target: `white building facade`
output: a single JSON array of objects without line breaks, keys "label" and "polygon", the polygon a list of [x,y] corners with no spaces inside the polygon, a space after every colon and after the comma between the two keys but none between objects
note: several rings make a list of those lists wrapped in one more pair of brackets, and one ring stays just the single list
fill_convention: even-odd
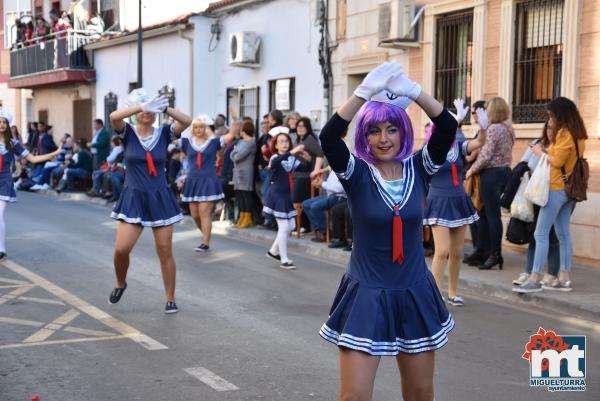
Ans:
[{"label": "white building facade", "polygon": [[[237,2],[237,5],[220,8],[209,7],[206,14],[191,17],[190,21],[194,26],[194,57],[193,62],[194,114],[205,113],[213,116],[219,113],[227,114],[228,105],[239,109],[240,114],[257,120],[272,109],[280,109],[285,113],[293,110],[312,119],[314,128],[319,129],[326,119],[322,72],[319,63],[318,52],[320,35],[316,21],[315,1],[277,0],[273,1]],[[231,35],[243,32],[254,34],[260,41],[257,66],[253,68],[231,65]],[[215,30],[219,30],[218,41]]]}]

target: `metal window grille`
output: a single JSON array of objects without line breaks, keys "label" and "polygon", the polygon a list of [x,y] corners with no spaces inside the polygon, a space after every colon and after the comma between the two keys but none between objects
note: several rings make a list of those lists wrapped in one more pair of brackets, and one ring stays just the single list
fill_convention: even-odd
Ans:
[{"label": "metal window grille", "polygon": [[513,121],[520,123],[546,122],[545,104],[560,94],[562,63],[562,44],[564,0],[527,0],[518,2],[516,6],[513,94]]},{"label": "metal window grille", "polygon": [[107,128],[111,136],[115,134],[114,128],[112,126],[110,122],[110,117],[109,117],[112,112],[117,110],[118,102],[118,97],[114,92],[110,92],[104,96],[104,121]]},{"label": "metal window grille", "polygon": [[[290,81],[289,84],[289,108],[281,110],[283,113],[295,110],[295,78],[284,78]],[[276,94],[277,81],[281,80],[269,80],[269,110],[273,110],[277,108]]]},{"label": "metal window grille", "polygon": [[[435,93],[435,97],[449,109],[454,109],[453,100],[457,98],[463,98],[467,105],[471,103],[472,81],[473,31],[473,11],[469,11],[445,15],[437,19],[436,40]],[[463,123],[469,124],[469,115]]]},{"label": "metal window grille", "polygon": [[240,88],[239,94],[240,98],[239,105],[240,103],[240,117],[248,117],[252,118],[255,124],[258,124],[259,116],[259,87],[252,87],[250,88]]},{"label": "metal window grille", "polygon": [[252,118],[256,126],[258,126],[260,109],[259,108],[259,86],[255,87],[233,87],[227,88],[227,121],[231,124],[229,109],[231,107],[237,111],[240,118],[244,117],[248,117]]}]

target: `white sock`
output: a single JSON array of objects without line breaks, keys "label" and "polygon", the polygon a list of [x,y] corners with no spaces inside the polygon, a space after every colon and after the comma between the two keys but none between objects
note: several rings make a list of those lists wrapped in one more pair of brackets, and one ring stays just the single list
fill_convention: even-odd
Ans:
[{"label": "white sock", "polygon": [[5,227],[4,214],[7,202],[5,201],[0,201],[0,252],[6,252],[5,243]]},{"label": "white sock", "polygon": [[278,225],[278,229],[277,236],[275,241],[277,244],[279,249],[279,253],[281,257],[281,263],[289,262],[287,251],[287,239],[291,231],[294,229],[295,223],[294,219],[276,219]]}]

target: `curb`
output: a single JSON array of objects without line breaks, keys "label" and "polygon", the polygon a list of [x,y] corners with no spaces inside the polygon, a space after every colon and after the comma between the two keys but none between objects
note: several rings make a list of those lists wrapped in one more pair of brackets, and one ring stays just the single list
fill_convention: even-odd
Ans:
[{"label": "curb", "polygon": [[[511,291],[512,286],[503,282],[492,284],[470,276],[467,269],[463,269],[460,279],[460,287],[479,297],[488,297],[500,302],[521,306],[538,308],[547,312],[558,313],[571,317],[579,317],[600,323],[600,304],[583,304],[569,298],[569,293],[561,293],[558,297],[546,292],[531,294],[516,294]],[[288,242],[288,249],[336,264],[345,270],[350,258],[350,253],[342,250],[330,249],[323,244],[315,244],[305,239],[299,239],[291,236]],[[227,222],[214,222],[212,231],[213,235],[227,236],[239,239],[270,244],[275,238],[276,232],[256,228],[252,229],[235,229]],[[53,191],[44,191],[37,194],[69,200],[90,203],[105,207],[111,207],[113,203],[108,203],[102,199],[89,197],[83,193],[74,193],[70,192],[58,194]],[[195,227],[189,216],[184,216],[183,224]],[[519,252],[508,251],[515,254]]]}]

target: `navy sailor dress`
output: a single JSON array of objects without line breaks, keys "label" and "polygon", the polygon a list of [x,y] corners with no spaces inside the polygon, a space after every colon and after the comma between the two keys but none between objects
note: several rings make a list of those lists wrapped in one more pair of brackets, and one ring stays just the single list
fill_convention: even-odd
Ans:
[{"label": "navy sailor dress", "polygon": [[133,126],[127,123],[121,136],[124,148],[124,159],[126,170],[124,186],[121,194],[111,214],[111,218],[133,224],[140,224],[145,227],[158,227],[171,225],[183,219],[181,210],[174,195],[168,186],[166,175],[166,168],[167,148],[174,136],[170,125],[163,125],[154,129],[153,136],[143,141],[137,134]]},{"label": "navy sailor dress", "polygon": [[460,172],[463,170],[463,161],[461,156],[467,155],[467,149],[468,141],[457,141],[453,145],[448,155],[445,163],[431,179],[430,188],[427,200],[427,206],[423,223],[425,225],[436,225],[453,228],[471,224],[479,219],[478,215],[469,196],[467,195],[463,185]]},{"label": "navy sailor dress", "polygon": [[273,155],[269,162],[269,166],[272,172],[271,181],[271,185],[266,195],[263,209],[263,213],[271,215],[278,219],[291,219],[295,217],[297,213],[293,205],[292,199],[293,187],[293,179],[292,174],[303,162],[288,152],[283,154]]},{"label": "navy sailor dress", "polygon": [[196,144],[194,138],[182,138],[180,142],[181,149],[187,155],[188,163],[185,182],[181,196],[182,202],[202,202],[215,201],[224,198],[224,194],[222,184],[217,175],[216,166],[216,156],[218,151],[223,147],[224,141],[224,136],[217,137],[213,135],[209,138],[201,145]]},{"label": "navy sailor dress", "polygon": [[422,244],[422,227],[425,199],[431,177],[441,166],[454,139],[456,120],[445,110],[441,115],[433,119],[436,126],[432,139],[422,149],[403,161],[403,186],[398,197],[390,194],[377,169],[372,165],[350,154],[340,136],[349,124],[336,114],[327,123],[320,136],[325,155],[346,190],[350,210],[353,217],[353,248],[348,268],[342,278],[327,319],[319,333],[322,338],[339,346],[376,355],[397,355],[401,353],[416,353],[438,349],[448,342],[447,334],[453,329],[454,321],[447,309],[433,277],[426,264]]},{"label": "navy sailor dress", "polygon": [[3,143],[0,143],[0,200],[11,203],[16,202],[16,194],[13,181],[11,168],[16,157],[24,158],[30,153],[17,140],[11,139],[12,148],[9,151]]}]

